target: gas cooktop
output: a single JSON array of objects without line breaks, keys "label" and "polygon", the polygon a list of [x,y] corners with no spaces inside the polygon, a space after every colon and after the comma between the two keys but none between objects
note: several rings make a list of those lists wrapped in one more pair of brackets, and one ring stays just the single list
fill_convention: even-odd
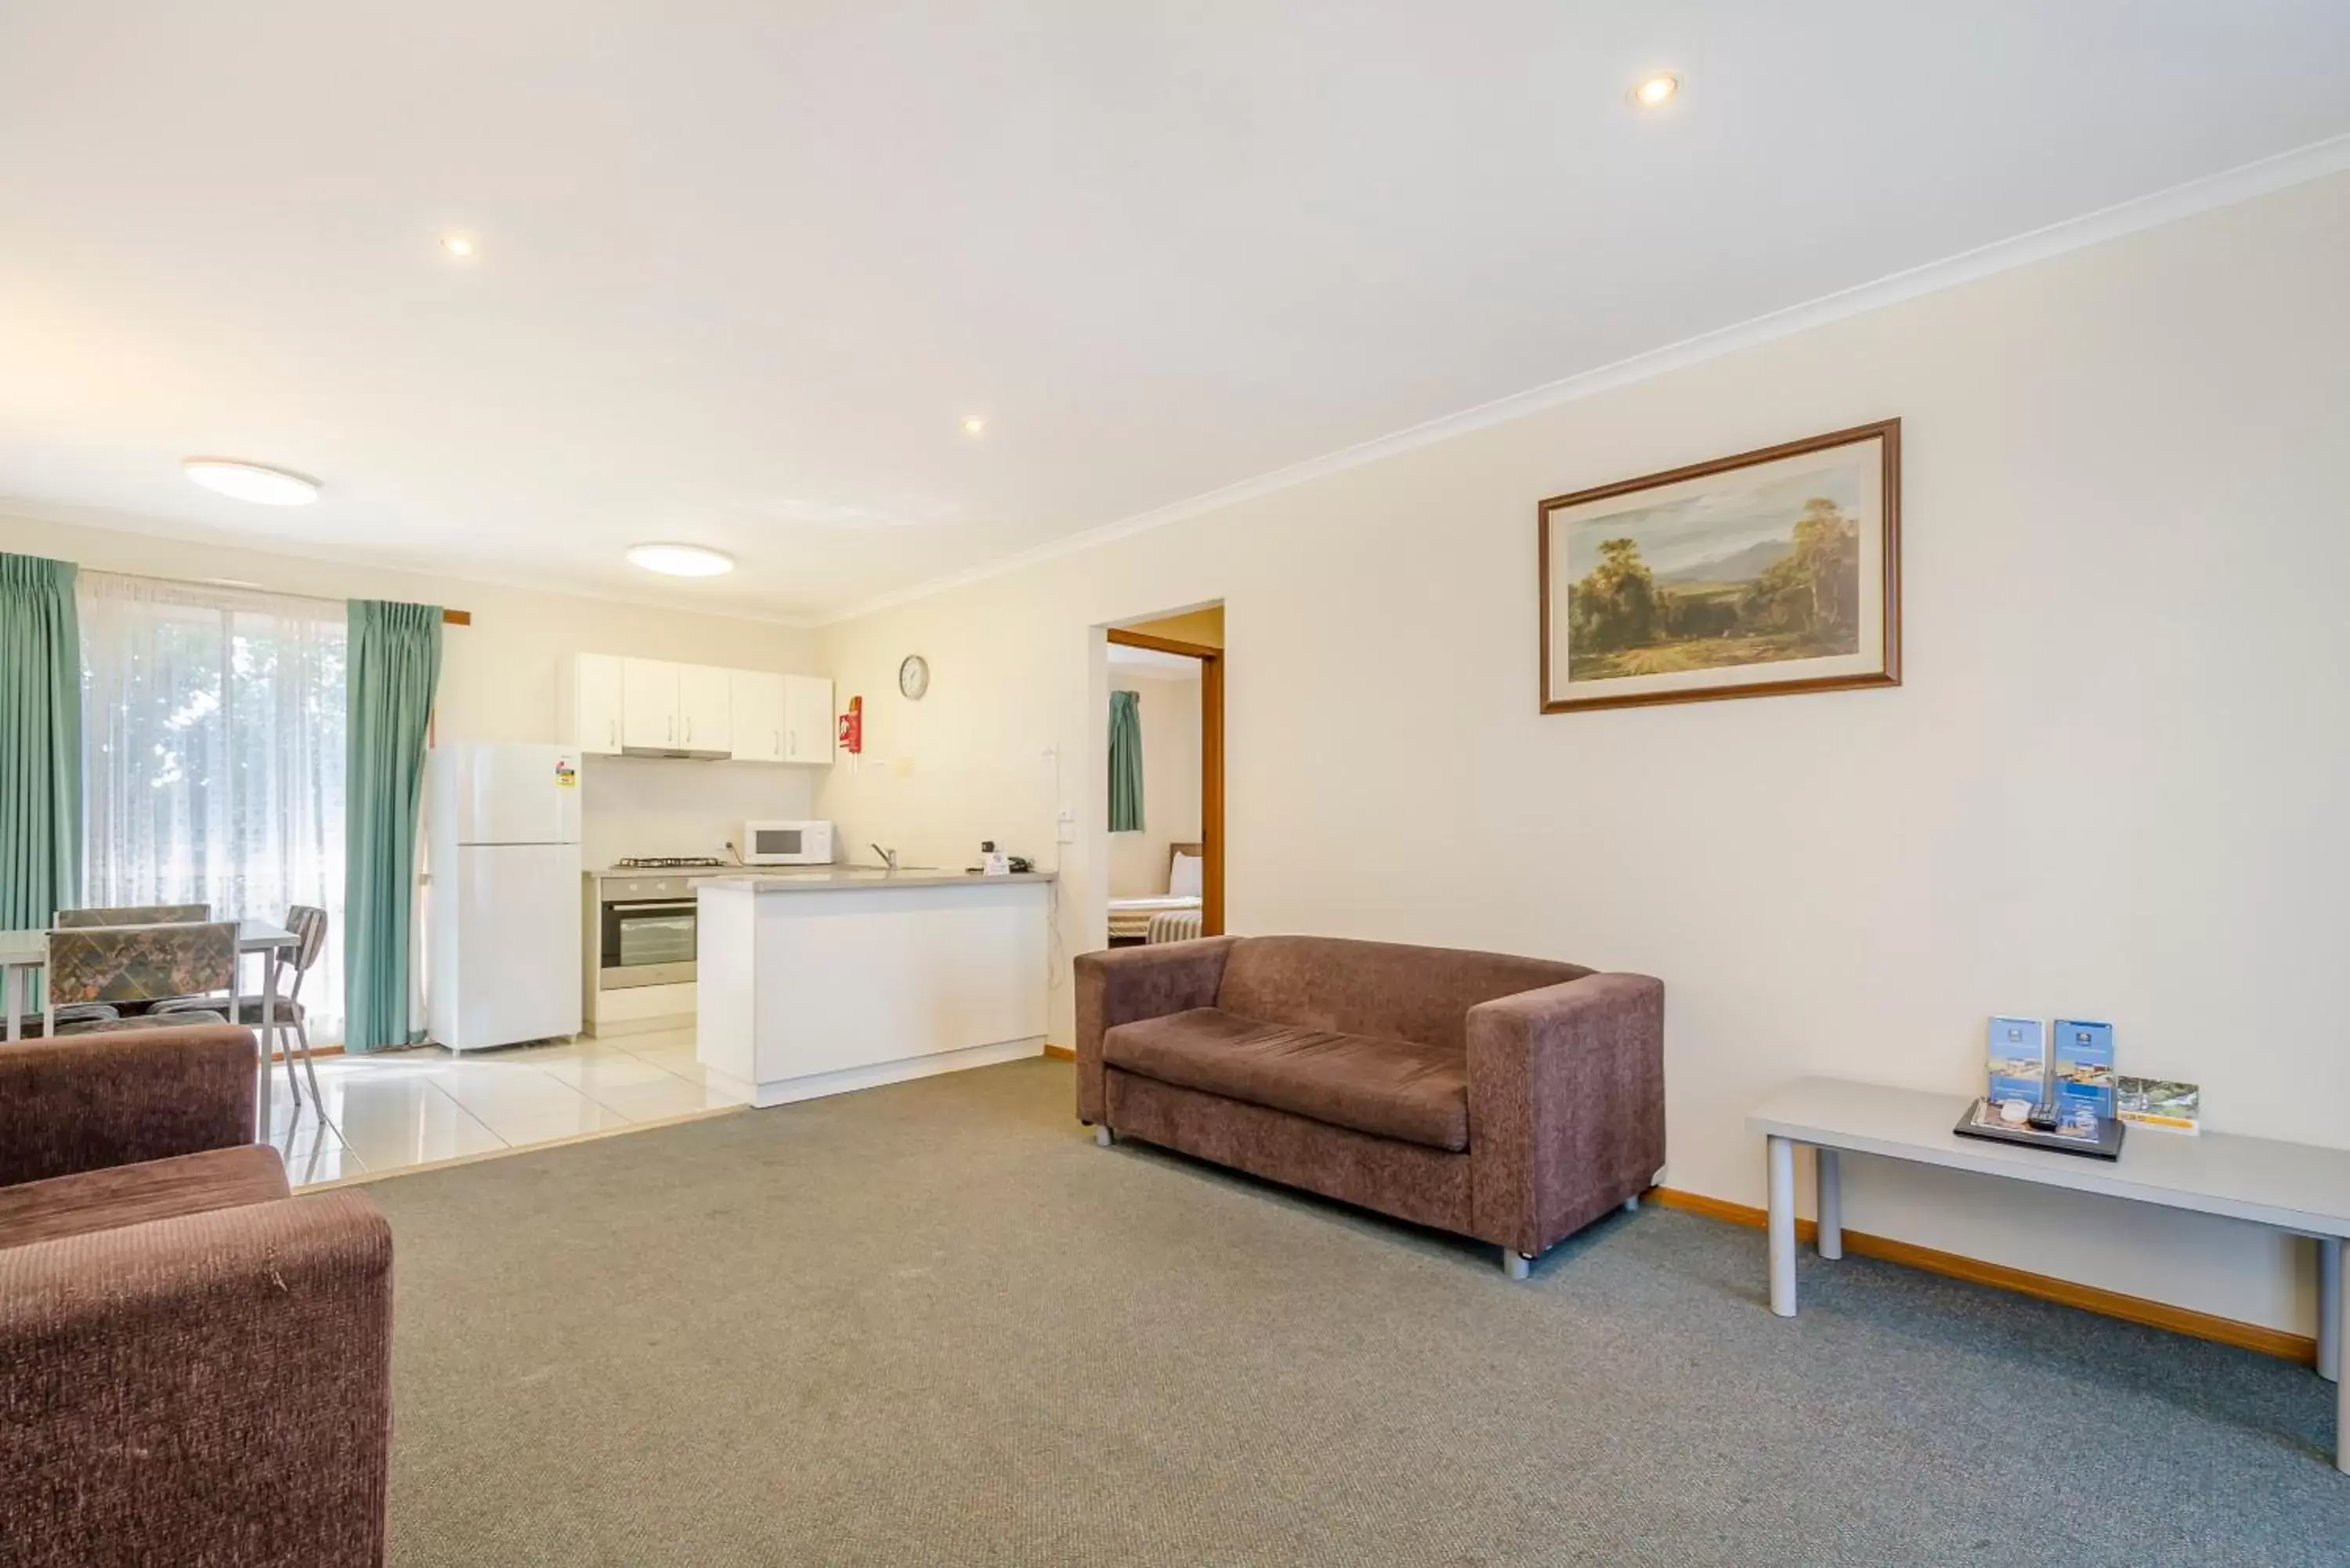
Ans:
[{"label": "gas cooktop", "polygon": [[634,870],[716,868],[727,864],[715,857],[624,857],[616,861],[613,866],[614,870]]}]

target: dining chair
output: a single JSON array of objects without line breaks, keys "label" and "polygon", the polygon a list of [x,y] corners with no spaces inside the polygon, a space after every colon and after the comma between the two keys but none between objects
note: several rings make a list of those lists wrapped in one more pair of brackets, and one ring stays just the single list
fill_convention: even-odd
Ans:
[{"label": "dining chair", "polygon": [[[65,929],[201,922],[211,919],[209,905],[197,903],[114,907],[88,907],[55,910],[54,928]],[[78,1003],[55,1010],[58,1026],[96,1022],[112,1023],[123,1016],[121,1008],[107,1003]],[[25,1023],[46,1030],[46,1023],[29,1016]]]},{"label": "dining chair", "polygon": [[209,905],[200,903],[62,909],[56,911],[55,926],[59,929],[196,923],[209,921],[211,915]]},{"label": "dining chair", "polygon": [[231,1012],[237,1009],[239,978],[237,922],[224,922],[53,929],[47,934],[45,1033],[51,1038],[81,1033],[228,1022],[221,1011],[199,1010],[60,1023],[59,1008],[92,1002],[112,1004],[152,1002],[217,991],[226,993]]},{"label": "dining chair", "polygon": [[[286,994],[275,997],[270,1010],[269,1034],[291,1037],[285,1048],[285,1064],[294,1105],[298,1108],[302,1097],[295,1078],[293,1044],[298,1043],[312,1096],[323,1116],[323,1104],[315,1073],[314,1055],[307,1030],[307,1012],[299,998],[303,981],[323,952],[328,922],[328,911],[317,907],[291,906],[286,917],[285,929],[298,939],[293,963],[280,967],[292,970],[292,985]],[[185,1017],[189,1011],[226,1009],[230,1005],[224,997],[179,997],[155,1004],[152,1015]],[[242,998],[234,1007],[234,1022],[257,1029],[262,1026],[262,996]],[[265,1052],[277,1048],[275,1040],[263,1040]]]}]

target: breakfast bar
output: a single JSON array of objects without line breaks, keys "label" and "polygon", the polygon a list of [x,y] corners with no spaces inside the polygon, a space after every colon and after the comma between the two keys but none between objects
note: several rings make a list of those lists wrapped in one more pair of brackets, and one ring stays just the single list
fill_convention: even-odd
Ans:
[{"label": "breakfast bar", "polygon": [[1047,947],[1053,891],[1051,873],[986,877],[955,872],[830,867],[703,878],[698,884],[698,1062],[710,1077],[762,1106],[1041,1054],[1046,1026]]}]

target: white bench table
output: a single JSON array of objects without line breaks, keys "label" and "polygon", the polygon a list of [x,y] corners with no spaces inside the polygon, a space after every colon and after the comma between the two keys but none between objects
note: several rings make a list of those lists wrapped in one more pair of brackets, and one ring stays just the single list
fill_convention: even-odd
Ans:
[{"label": "white bench table", "polygon": [[2337,1469],[2350,1475],[2350,1384],[2341,1379],[2341,1353],[2350,1331],[2350,1302],[2342,1287],[2343,1241],[2350,1235],[2350,1151],[2218,1133],[2189,1137],[2133,1127],[2115,1162],[1959,1136],[1952,1129],[1970,1098],[1827,1078],[1806,1078],[1782,1090],[1748,1116],[1745,1127],[1767,1138],[1771,1307],[1781,1317],[1796,1314],[1794,1146],[1804,1143],[1817,1151],[1817,1249],[1824,1259],[1842,1257],[1840,1154],[1848,1151],[2252,1221],[2316,1241],[2319,1266],[2318,1372],[2337,1384]]}]

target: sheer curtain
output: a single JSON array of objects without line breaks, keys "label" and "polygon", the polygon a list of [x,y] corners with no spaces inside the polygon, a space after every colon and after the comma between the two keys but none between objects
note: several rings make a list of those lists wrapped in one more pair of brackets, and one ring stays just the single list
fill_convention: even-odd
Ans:
[{"label": "sheer curtain", "polygon": [[329,915],[329,939],[302,990],[314,1044],[340,1040],[344,1010],[340,935],[344,914],[347,623],[342,602],[84,571],[78,580],[82,646],[87,902],[104,905],[206,901],[218,918],[282,918],[291,904],[318,905]]}]

